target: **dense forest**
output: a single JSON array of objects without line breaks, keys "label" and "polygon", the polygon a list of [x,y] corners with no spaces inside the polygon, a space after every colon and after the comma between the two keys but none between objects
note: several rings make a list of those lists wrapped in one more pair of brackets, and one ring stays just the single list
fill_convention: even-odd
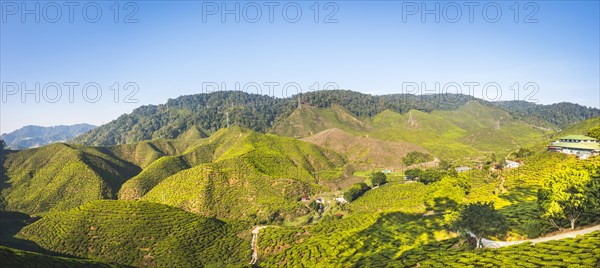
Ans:
[{"label": "dense forest", "polygon": [[[145,140],[164,138],[177,138],[195,125],[209,134],[233,124],[260,132],[266,132],[279,122],[286,119],[298,106],[305,105],[322,108],[338,105],[358,117],[371,118],[387,109],[402,114],[412,109],[428,113],[437,110],[455,110],[469,102],[475,101],[487,105],[492,104],[467,95],[449,94],[423,95],[399,94],[375,96],[347,90],[329,90],[297,94],[288,98],[277,98],[264,95],[250,94],[239,91],[222,91],[205,94],[190,95],[168,100],[166,104],[142,106],[136,109],[130,114],[123,115],[111,122],[88,132],[74,139],[73,142],[88,145],[112,145],[139,142]],[[516,119],[524,119],[538,126],[549,128],[562,128],[580,120],[600,115],[600,109],[589,108],[575,104],[565,103],[549,105],[537,105],[525,102],[501,102],[496,105],[508,110]]]},{"label": "dense forest", "polygon": [[595,117],[600,116],[600,109],[589,107],[587,107],[576,104],[564,102],[548,105],[539,105],[524,101],[503,101],[492,103],[498,106],[509,111],[514,116],[518,119],[524,120],[539,124],[550,123],[549,127],[555,127],[563,129],[579,121]]}]

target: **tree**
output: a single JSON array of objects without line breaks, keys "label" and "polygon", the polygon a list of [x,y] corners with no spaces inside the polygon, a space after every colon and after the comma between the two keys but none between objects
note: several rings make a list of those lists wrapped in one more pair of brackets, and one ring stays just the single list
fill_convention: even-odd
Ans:
[{"label": "tree", "polygon": [[455,228],[466,233],[470,233],[475,236],[477,248],[481,247],[481,241],[484,236],[497,235],[504,234],[507,229],[506,218],[494,209],[493,202],[486,203],[486,202],[470,203],[463,207],[459,213],[458,217],[454,223]]},{"label": "tree", "polygon": [[387,183],[387,175],[381,172],[377,172],[372,174],[371,183],[372,181],[373,186],[378,186]]},{"label": "tree", "polygon": [[560,229],[562,229],[556,222],[556,220],[566,219],[570,221],[571,229],[574,229],[576,221],[584,211],[593,197],[591,192],[588,189],[591,181],[589,173],[585,170],[576,170],[568,168],[554,173],[546,180],[543,188],[538,191],[538,204],[543,218],[547,219],[551,224]]},{"label": "tree", "polygon": [[414,152],[409,152],[406,156],[402,158],[402,162],[407,166],[409,166],[415,164],[423,163],[428,162],[434,160],[434,157],[430,154],[413,151]]},{"label": "tree", "polygon": [[533,155],[533,152],[531,150],[524,148],[518,148],[520,149],[512,154],[514,154],[516,158],[524,158]]},{"label": "tree", "polygon": [[344,194],[344,199],[350,202],[356,199],[365,193],[369,188],[367,184],[363,182],[361,182],[355,184],[347,190]]},{"label": "tree", "polygon": [[590,129],[587,134],[589,135],[588,136],[592,137],[596,139],[600,140],[600,127],[597,127]]},{"label": "tree", "polygon": [[405,174],[406,179],[408,179],[413,180],[417,178],[421,175],[422,171],[422,170],[417,168],[415,169],[410,169],[406,170],[404,174]]}]

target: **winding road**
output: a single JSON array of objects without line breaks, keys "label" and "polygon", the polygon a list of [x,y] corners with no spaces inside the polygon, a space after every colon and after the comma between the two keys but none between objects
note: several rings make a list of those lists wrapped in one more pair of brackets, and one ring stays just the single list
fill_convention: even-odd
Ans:
[{"label": "winding road", "polygon": [[[488,248],[497,248],[515,245],[527,242],[536,243],[549,241],[554,240],[558,240],[568,238],[575,238],[576,236],[591,233],[595,231],[600,231],[600,225],[594,225],[596,226],[588,227],[583,229],[575,230],[555,235],[551,236],[533,239],[526,240],[512,241],[495,241],[483,238],[482,241],[482,246]],[[473,236],[473,234],[470,235]]]},{"label": "winding road", "polygon": [[258,259],[258,248],[257,243],[258,235],[261,229],[267,228],[270,227],[274,227],[272,226],[256,226],[252,231],[252,238],[251,242],[252,252],[252,259],[250,263],[252,265],[256,264],[256,263]]}]

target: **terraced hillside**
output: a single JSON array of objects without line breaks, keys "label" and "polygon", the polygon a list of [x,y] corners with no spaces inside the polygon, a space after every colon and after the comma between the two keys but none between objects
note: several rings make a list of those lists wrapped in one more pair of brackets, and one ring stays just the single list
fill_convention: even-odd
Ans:
[{"label": "terraced hillside", "polygon": [[58,143],[39,148],[29,149],[8,154],[4,166],[7,180],[3,184],[1,193],[4,201],[3,209],[33,214],[70,209],[94,200],[115,198],[122,183],[139,172],[141,168],[126,161],[115,157],[109,152],[98,148],[79,146]]},{"label": "terraced hillside", "polygon": [[58,143],[38,148],[9,152],[3,164],[3,182],[0,194],[2,198],[2,209],[17,211],[29,214],[38,214],[50,211],[61,211],[76,207],[90,201],[101,199],[116,199],[123,183],[137,175],[155,161],[162,157],[180,153],[199,140],[187,139],[178,140],[158,140],[108,147],[95,147]]},{"label": "terraced hillside", "polygon": [[21,230],[17,237],[33,241],[48,250],[103,262],[116,263],[135,266],[182,267],[231,266],[240,266],[249,262],[250,254],[249,240],[244,238],[239,227],[213,218],[206,218],[172,207],[148,202],[103,200],[89,203],[73,210],[48,215]]},{"label": "terraced hillside", "polygon": [[463,267],[467,266],[484,267],[598,267],[600,263],[600,231],[578,237],[533,244],[529,243],[497,249],[485,249],[473,251],[462,251],[452,247],[452,243],[443,242],[412,250],[406,252],[391,262],[391,267],[412,267],[416,266],[427,267]]},{"label": "terraced hillside", "polygon": [[[188,159],[186,163],[191,167],[164,178],[143,196],[142,200],[157,202],[179,207],[203,215],[227,218],[248,217],[262,219],[284,218],[306,213],[305,208],[297,201],[301,196],[311,194],[324,189],[320,182],[337,178],[323,175],[327,171],[339,169],[345,161],[336,153],[299,140],[271,135],[266,135],[237,127],[221,130],[183,155],[178,159]],[[208,159],[194,163],[189,161],[189,155],[199,151]],[[149,179],[143,178],[145,171],[133,180],[148,184]],[[124,185],[122,192],[129,186],[129,182]],[[156,168],[166,173],[166,168]],[[177,165],[167,164],[172,167]]]},{"label": "terraced hillside", "polygon": [[470,102],[454,111],[434,111],[430,113],[426,113],[414,110],[404,114],[386,111],[374,117],[372,122],[373,130],[369,133],[371,137],[387,140],[409,142],[423,147],[434,154],[443,158],[460,159],[467,157],[476,157],[484,153],[495,153],[501,155],[505,155],[520,146],[525,146],[542,140],[549,132],[515,119],[504,110],[476,102]]}]

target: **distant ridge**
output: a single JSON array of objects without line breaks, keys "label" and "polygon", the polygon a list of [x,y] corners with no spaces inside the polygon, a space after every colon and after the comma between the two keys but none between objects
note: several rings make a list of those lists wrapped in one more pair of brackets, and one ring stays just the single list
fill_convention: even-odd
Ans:
[{"label": "distant ridge", "polygon": [[64,142],[72,139],[83,133],[95,128],[96,126],[88,124],[78,124],[74,125],[63,125],[47,127],[31,125],[26,126],[12,132],[4,134],[1,137],[6,143],[9,148],[16,150],[35,147],[38,147],[57,142]]}]

